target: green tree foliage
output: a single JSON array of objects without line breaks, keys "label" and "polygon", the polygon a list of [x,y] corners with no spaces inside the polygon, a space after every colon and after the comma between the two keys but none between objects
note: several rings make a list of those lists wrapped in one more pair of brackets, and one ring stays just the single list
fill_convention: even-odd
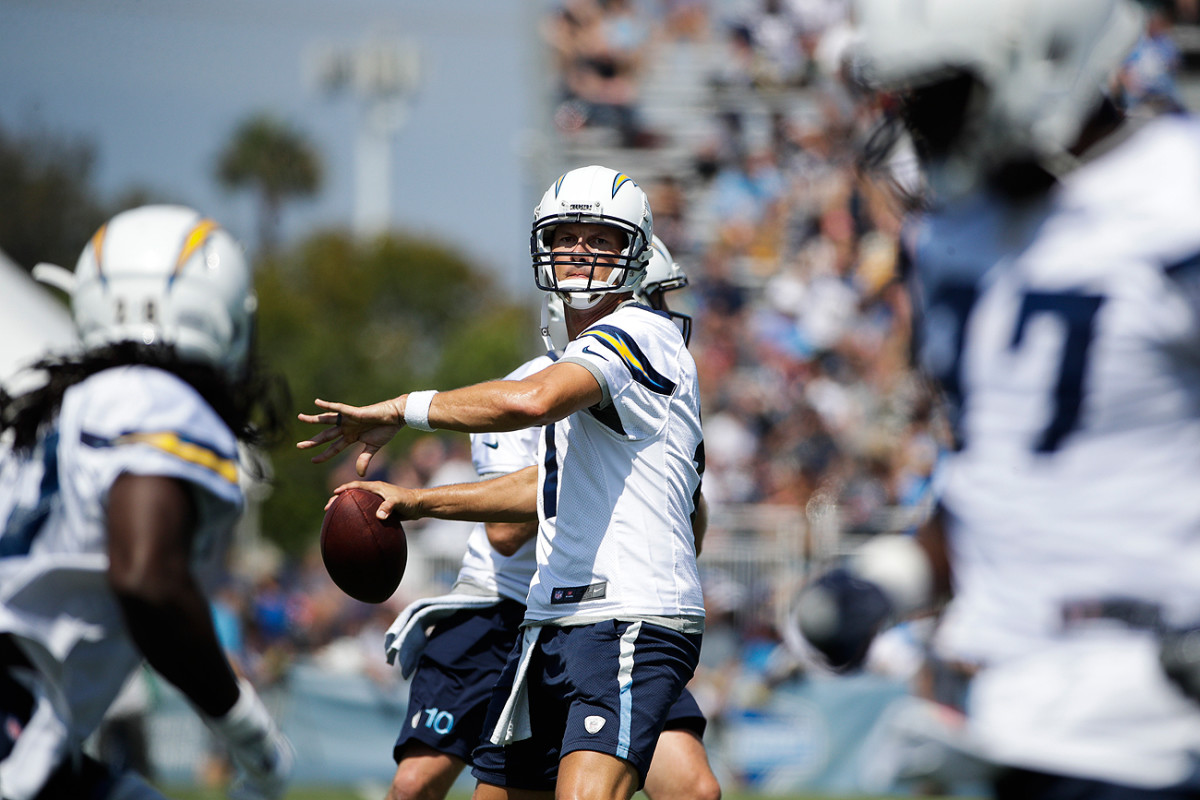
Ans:
[{"label": "green tree foliage", "polygon": [[[428,240],[389,235],[364,244],[340,233],[322,233],[286,252],[263,260],[256,279],[259,296],[259,346],[267,363],[287,377],[297,411],[310,412],[314,397],[358,404],[370,403],[416,389],[447,389],[504,375],[538,351],[535,310],[509,302],[491,279],[456,253]],[[319,466],[310,463],[311,452],[295,450],[293,444],[319,430],[295,421],[293,434],[271,454],[277,483],[263,513],[265,535],[295,553],[312,544],[318,535],[323,505],[337,479],[333,475],[342,458]],[[404,453],[416,434],[405,429],[384,452],[398,457]]]},{"label": "green tree foliage", "polygon": [[68,140],[41,132],[14,134],[0,127],[0,248],[19,265],[28,270],[41,260],[73,267],[85,243],[108,216],[108,212],[96,198],[91,185],[91,174],[95,160],[94,146],[82,140]]},{"label": "green tree foliage", "polygon": [[217,180],[223,187],[234,190],[249,189],[257,195],[258,207],[257,233],[259,246],[266,252],[274,250],[278,243],[279,218],[284,202],[290,199],[311,196],[319,190],[322,180],[322,166],[318,154],[301,134],[282,122],[268,115],[260,114],[249,118],[240,124],[219,156],[216,171]]}]

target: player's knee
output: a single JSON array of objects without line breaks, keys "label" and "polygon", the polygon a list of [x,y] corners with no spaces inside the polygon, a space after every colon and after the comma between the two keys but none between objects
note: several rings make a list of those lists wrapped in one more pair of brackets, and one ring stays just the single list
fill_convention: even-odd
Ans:
[{"label": "player's knee", "polygon": [[436,794],[434,788],[428,780],[421,776],[413,774],[402,769],[398,769],[389,788],[386,800],[442,800],[442,797]]},{"label": "player's knee", "polygon": [[722,791],[719,783],[715,776],[709,771],[697,776],[693,789],[689,796],[693,800],[721,800],[722,795]]},{"label": "player's knee", "polygon": [[715,776],[709,770],[690,775],[684,780],[664,785],[661,782],[652,789],[648,785],[645,790],[651,800],[721,800],[722,793],[721,788]]}]

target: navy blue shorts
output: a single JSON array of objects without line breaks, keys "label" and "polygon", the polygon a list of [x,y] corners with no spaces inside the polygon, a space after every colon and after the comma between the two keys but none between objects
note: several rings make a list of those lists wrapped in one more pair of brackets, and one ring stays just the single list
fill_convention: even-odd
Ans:
[{"label": "navy blue shorts", "polygon": [[514,648],[494,693],[484,728],[485,742],[474,753],[474,776],[485,783],[517,789],[550,790],[555,786],[560,758],[579,749],[606,753],[630,762],[639,773],[639,789],[644,782],[657,741],[671,710],[691,678],[698,661],[701,639],[700,634],[684,634],[655,624],[611,621],[585,626],[543,628],[528,668],[527,687],[533,737],[501,747],[486,741],[498,719],[509,694],[519,661],[519,644]]},{"label": "navy blue shorts", "polygon": [[519,628],[525,612],[524,604],[505,598],[495,605],[462,610],[438,622],[431,633],[411,680],[406,722],[394,746],[393,756],[398,764],[407,743],[420,742],[438,751],[470,763],[472,751],[480,741],[485,717],[492,691],[510,653],[519,642]]},{"label": "navy blue shorts", "polygon": [[692,732],[699,738],[703,738],[707,724],[707,720],[690,690],[685,688],[670,709],[663,730],[686,730]]}]

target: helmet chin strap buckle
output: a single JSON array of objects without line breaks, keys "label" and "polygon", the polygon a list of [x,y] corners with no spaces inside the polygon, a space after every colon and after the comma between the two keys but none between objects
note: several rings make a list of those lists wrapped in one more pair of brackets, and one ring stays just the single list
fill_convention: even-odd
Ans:
[{"label": "helmet chin strap buckle", "polygon": [[[558,294],[566,305],[577,310],[585,310],[596,307],[606,292],[587,291],[592,287],[592,281],[583,278],[573,277],[557,281]],[[607,284],[600,284],[607,287]]]},{"label": "helmet chin strap buckle", "polygon": [[565,305],[577,310],[586,310],[595,307],[603,297],[603,293],[590,293],[586,294],[578,292],[560,292],[559,294],[562,298]]}]

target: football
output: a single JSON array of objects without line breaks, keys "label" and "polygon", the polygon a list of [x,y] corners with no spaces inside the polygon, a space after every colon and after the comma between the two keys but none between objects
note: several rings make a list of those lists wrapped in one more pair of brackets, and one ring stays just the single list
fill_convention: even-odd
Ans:
[{"label": "football", "polygon": [[338,495],[325,514],[320,535],[320,549],[326,569],[335,584],[350,597],[366,603],[382,603],[391,597],[403,576],[407,561],[407,540],[399,519],[380,520],[374,515],[382,500],[379,495],[360,489],[350,489]]}]

